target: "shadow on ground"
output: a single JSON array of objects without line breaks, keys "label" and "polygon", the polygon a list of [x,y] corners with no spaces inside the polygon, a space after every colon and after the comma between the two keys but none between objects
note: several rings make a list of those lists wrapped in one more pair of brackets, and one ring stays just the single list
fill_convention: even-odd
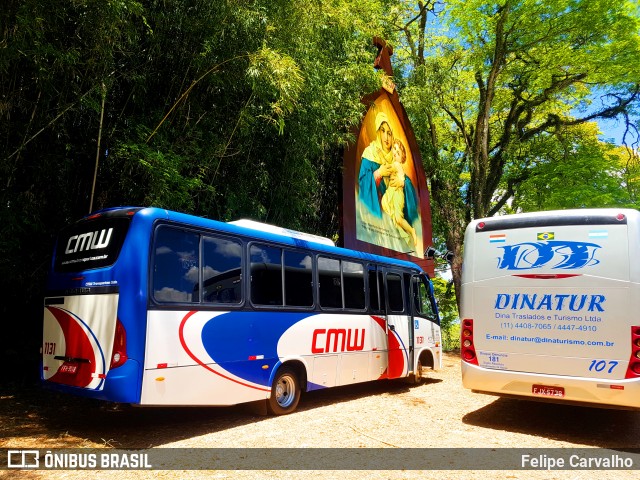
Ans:
[{"label": "shadow on ground", "polygon": [[[5,445],[6,447],[45,448],[65,448],[101,446],[119,448],[148,448],[261,421],[266,418],[250,406],[244,405],[229,407],[136,407],[76,397],[42,389],[38,384],[31,386],[5,387],[0,392],[0,439],[11,439],[20,445]],[[406,392],[412,388],[428,388],[429,384],[439,380],[426,379],[422,386],[414,386],[398,381],[372,382],[305,393],[297,409],[301,411],[383,393],[396,394]],[[0,441],[0,446],[7,442]]]},{"label": "shadow on ground", "polygon": [[622,450],[640,448],[640,411],[620,410],[539,402],[515,399],[500,398],[484,407],[469,413],[463,417],[463,422],[473,426],[520,433],[589,446]]}]

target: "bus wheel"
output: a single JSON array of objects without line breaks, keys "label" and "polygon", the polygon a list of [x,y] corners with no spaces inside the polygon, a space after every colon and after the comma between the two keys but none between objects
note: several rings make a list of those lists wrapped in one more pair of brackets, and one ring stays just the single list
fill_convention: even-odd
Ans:
[{"label": "bus wheel", "polygon": [[278,415],[282,415],[292,413],[296,408],[300,399],[301,392],[296,374],[288,368],[282,368],[276,375],[272,386],[270,398],[267,403],[268,409],[271,414]]},{"label": "bus wheel", "polygon": [[416,368],[416,371],[414,375],[414,384],[419,385],[423,382],[422,371],[422,364],[421,360],[418,360]]}]

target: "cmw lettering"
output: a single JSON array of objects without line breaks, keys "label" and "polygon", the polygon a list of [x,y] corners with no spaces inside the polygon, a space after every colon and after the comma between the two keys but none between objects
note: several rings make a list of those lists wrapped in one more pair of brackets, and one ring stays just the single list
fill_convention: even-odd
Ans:
[{"label": "cmw lettering", "polygon": [[501,246],[503,252],[498,264],[498,269],[517,270],[532,269],[545,266],[555,269],[577,269],[597,264],[601,262],[595,258],[596,253],[601,246],[593,243],[570,241],[545,241],[543,242],[528,242],[506,246]]},{"label": "cmw lettering", "polygon": [[85,251],[106,248],[109,243],[113,228],[109,228],[108,231],[104,229],[99,232],[98,231],[85,233],[84,234],[71,236],[68,241],[65,251],[66,254],[70,254],[79,251]]},{"label": "cmw lettering", "polygon": [[316,354],[321,353],[353,351],[361,351],[364,347],[365,329],[362,329],[362,334],[360,338],[358,333],[360,329],[317,329],[313,331],[312,349],[312,353]]}]

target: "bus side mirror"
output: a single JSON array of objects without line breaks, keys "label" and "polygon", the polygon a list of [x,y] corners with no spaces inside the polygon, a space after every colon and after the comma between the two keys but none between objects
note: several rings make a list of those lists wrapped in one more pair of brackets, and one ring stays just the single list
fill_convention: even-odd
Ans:
[{"label": "bus side mirror", "polygon": [[425,250],[424,255],[425,257],[429,259],[433,259],[436,255],[437,254],[437,250],[432,246],[430,246]]},{"label": "bus side mirror", "polygon": [[454,253],[450,251],[447,251],[444,255],[443,253],[443,258],[447,261],[450,265],[455,257]]}]

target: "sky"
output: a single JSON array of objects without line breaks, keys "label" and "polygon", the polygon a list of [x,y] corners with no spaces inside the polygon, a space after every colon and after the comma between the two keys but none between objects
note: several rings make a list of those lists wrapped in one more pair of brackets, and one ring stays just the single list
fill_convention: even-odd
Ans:
[{"label": "sky", "polygon": [[[626,128],[623,120],[613,119],[615,120],[598,120],[598,124],[601,131],[600,140],[614,143],[617,145],[622,145],[622,138]],[[627,136],[627,143],[632,142],[631,131]]]}]

